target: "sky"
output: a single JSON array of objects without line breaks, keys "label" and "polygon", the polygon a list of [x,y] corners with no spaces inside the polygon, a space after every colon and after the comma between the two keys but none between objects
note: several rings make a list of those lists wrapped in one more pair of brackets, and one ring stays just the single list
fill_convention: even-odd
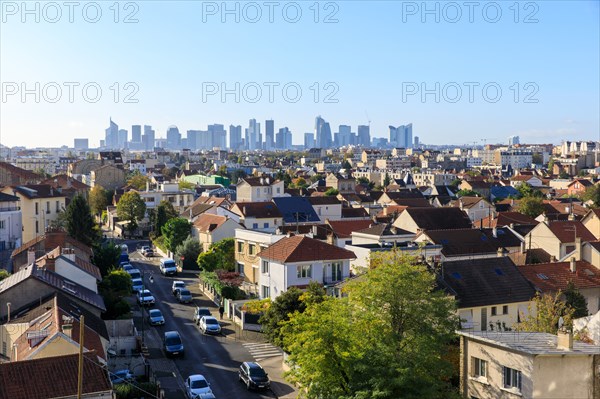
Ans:
[{"label": "sky", "polygon": [[413,124],[413,134],[426,144],[460,144],[506,143],[509,136],[519,135],[522,143],[559,143],[563,140],[598,140],[600,136],[600,1],[477,2],[367,1],[261,1],[255,2],[167,1],[76,1],[72,6],[65,2],[0,1],[0,143],[7,146],[46,147],[73,146],[73,138],[89,138],[91,146],[98,146],[111,119],[130,132],[133,124],[152,125],[158,137],[165,137],[168,126],[176,125],[185,137],[186,130],[204,130],[211,123],[248,126],[248,119],[257,118],[264,132],[264,119],[274,119],[276,130],[287,125],[293,133],[293,144],[302,144],[304,132],[313,132],[315,116],[322,115],[336,132],[339,124],[356,125],[371,124],[371,137],[389,137],[389,125]]}]

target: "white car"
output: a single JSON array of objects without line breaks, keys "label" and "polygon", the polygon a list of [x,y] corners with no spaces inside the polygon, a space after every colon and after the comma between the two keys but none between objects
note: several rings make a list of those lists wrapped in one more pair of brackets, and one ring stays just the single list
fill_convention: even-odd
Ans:
[{"label": "white car", "polygon": [[145,289],[140,291],[139,290],[137,300],[139,305],[146,306],[153,306],[155,303],[155,299],[151,292],[149,290]]},{"label": "white car", "polygon": [[195,374],[188,377],[185,382],[186,393],[189,399],[200,399],[212,397],[212,391],[208,382],[204,376],[200,374]]},{"label": "white car", "polygon": [[211,316],[204,316],[200,318],[199,327],[201,331],[205,334],[221,334],[221,329],[220,325],[218,321],[215,317]]},{"label": "white car", "polygon": [[177,292],[178,290],[186,287],[186,285],[184,281],[177,280],[172,282],[172,294],[175,296],[177,296]]}]

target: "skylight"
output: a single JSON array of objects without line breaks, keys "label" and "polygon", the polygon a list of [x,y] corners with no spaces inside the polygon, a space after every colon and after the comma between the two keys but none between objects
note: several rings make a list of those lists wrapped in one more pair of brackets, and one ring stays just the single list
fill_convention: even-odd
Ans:
[{"label": "skylight", "polygon": [[494,270],[496,274],[500,276],[503,275],[504,275],[504,273],[501,269],[497,268],[494,269]]},{"label": "skylight", "polygon": [[548,280],[548,278],[545,274],[541,273],[539,273],[537,274],[538,278],[539,278],[543,280]]},{"label": "skylight", "polygon": [[452,276],[457,279],[461,279],[462,278],[460,274],[461,273],[455,272],[454,272],[450,274],[452,275]]}]

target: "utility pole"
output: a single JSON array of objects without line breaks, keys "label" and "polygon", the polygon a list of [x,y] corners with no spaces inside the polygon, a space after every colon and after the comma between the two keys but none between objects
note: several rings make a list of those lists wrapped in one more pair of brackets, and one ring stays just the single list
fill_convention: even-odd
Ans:
[{"label": "utility pole", "polygon": [[77,398],[80,399],[82,398],[83,371],[83,358],[84,340],[85,318],[82,314],[79,321],[80,325],[79,349],[78,377],[78,389]]}]

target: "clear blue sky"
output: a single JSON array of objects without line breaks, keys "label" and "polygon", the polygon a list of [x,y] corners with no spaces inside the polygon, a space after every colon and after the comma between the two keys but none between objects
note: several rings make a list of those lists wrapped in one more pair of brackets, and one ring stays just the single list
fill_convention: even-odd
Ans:
[{"label": "clear blue sky", "polygon": [[[24,14],[21,4],[2,1],[2,18],[0,29],[0,78],[3,90],[0,118],[1,143],[10,146],[72,146],[74,137],[89,137],[91,146],[99,145],[110,117],[129,132],[132,124],[150,124],[162,138],[170,124],[177,125],[182,133],[189,129],[204,129],[211,123],[248,125],[248,119],[275,119],[276,129],[287,126],[292,130],[295,144],[303,141],[303,133],[313,131],[315,115],[322,115],[336,132],[338,124],[361,125],[371,120],[371,136],[388,137],[388,125],[413,124],[413,134],[429,144],[454,144],[504,142],[509,135],[520,135],[522,142],[559,142],[563,140],[598,140],[600,131],[600,34],[599,30],[600,2],[596,1],[546,1],[518,3],[518,17],[512,1],[494,3],[478,2],[470,21],[469,9],[459,1],[461,16],[445,2],[427,2],[428,9],[439,8],[439,23],[422,9],[422,2],[378,1],[318,2],[319,20],[316,24],[314,2],[276,2],[273,22],[269,22],[269,8],[260,0],[262,16],[257,23],[250,22],[257,11],[245,2],[227,2],[230,9],[238,5],[240,22],[231,14],[222,22],[222,2],[178,1],[139,1],[125,9],[126,3],[121,1],[117,24],[111,1],[98,3],[103,14],[97,24],[83,19],[83,5],[88,5],[86,17],[93,20],[96,9],[85,0],[73,13],[74,23],[69,22],[69,8],[62,7],[59,21],[52,23],[57,11],[39,3],[39,24],[34,15]],[[262,86],[262,98],[254,104],[242,95],[238,104],[231,93],[222,103],[220,94],[202,96],[208,82],[224,83],[231,89],[254,81]],[[97,104],[84,100],[82,86],[94,81],[103,91]],[[292,82],[303,90],[299,101],[293,104],[282,95],[282,85]],[[40,82],[40,103],[30,94],[21,100],[22,83],[35,92],[35,82]],[[138,103],[124,103],[124,96],[133,90],[122,87],[132,81],[140,89],[133,97]],[[439,104],[432,93],[421,99],[421,83],[434,90],[439,81]],[[51,104],[55,92],[49,81],[62,85],[62,99]],[[296,24],[285,20],[282,9],[287,6],[286,19],[294,19],[297,3],[303,13]],[[71,104],[65,82],[78,82]],[[277,82],[272,103],[265,82]],[[464,82],[475,82],[473,102],[469,102],[469,89]],[[324,103],[324,96],[338,88],[333,97],[338,103]],[[115,104],[113,83],[120,83],[120,97]],[[320,101],[314,102],[315,82],[319,83]],[[137,23],[121,22],[133,11]],[[453,82],[462,88],[462,96],[455,103],[456,91]],[[493,102],[496,86],[503,91],[497,102]],[[333,13],[334,23],[322,23],[326,16]],[[497,19],[494,4],[499,4],[502,15]],[[481,88],[491,81],[486,98]],[[217,7],[216,15],[202,14]],[[406,91],[417,87],[420,93],[412,94]],[[292,86],[287,99],[296,95]],[[256,93],[248,86],[248,97]],[[516,83],[520,90],[515,103]],[[526,102],[528,96],[538,103]],[[93,86],[88,93],[93,98]]]}]

